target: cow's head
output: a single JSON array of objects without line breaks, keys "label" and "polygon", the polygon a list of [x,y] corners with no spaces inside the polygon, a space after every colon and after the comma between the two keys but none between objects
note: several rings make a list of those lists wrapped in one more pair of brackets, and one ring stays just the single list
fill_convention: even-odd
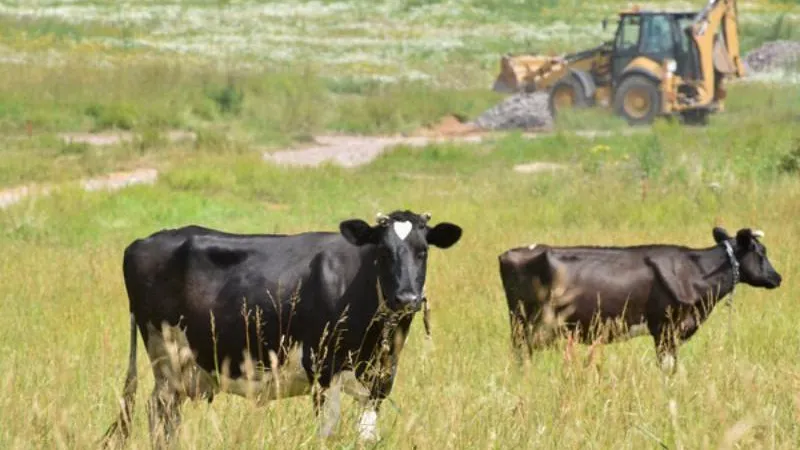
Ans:
[{"label": "cow's head", "polygon": [[380,285],[389,308],[396,310],[419,310],[424,299],[424,289],[426,277],[427,252],[429,245],[445,249],[456,243],[461,238],[462,228],[451,223],[443,222],[431,228],[428,224],[430,214],[419,215],[409,211],[395,211],[387,216],[379,213],[377,225],[371,226],[360,218],[340,222],[340,231],[347,241],[357,246],[372,245],[376,247],[376,262]]},{"label": "cow's head", "polygon": [[752,230],[748,228],[740,229],[734,239],[723,228],[715,227],[712,232],[716,243],[723,244],[727,241],[733,248],[735,257],[739,263],[740,280],[749,285],[771,289],[777,288],[781,283],[782,277],[773,267],[767,257],[767,251],[765,247],[759,240],[764,234],[759,230]]}]

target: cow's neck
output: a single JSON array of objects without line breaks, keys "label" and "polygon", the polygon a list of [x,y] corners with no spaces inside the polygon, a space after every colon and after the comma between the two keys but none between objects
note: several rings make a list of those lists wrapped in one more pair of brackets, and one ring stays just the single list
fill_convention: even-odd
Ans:
[{"label": "cow's neck", "polygon": [[395,357],[402,351],[414,313],[400,313],[390,310],[386,301],[383,292],[379,277],[376,276],[375,288],[378,299],[378,306],[375,319],[381,330],[381,340],[380,344],[385,355],[389,355]]},{"label": "cow's neck", "polygon": [[739,281],[739,263],[734,254],[734,250],[730,244],[726,242],[723,244],[707,249],[702,252],[702,256],[697,260],[703,274],[703,280],[707,283],[709,288],[718,295],[712,295],[711,301],[715,302],[733,293],[735,286]]},{"label": "cow's neck", "polygon": [[[376,253],[374,249],[370,249],[365,256],[369,264],[362,266],[364,271],[359,278],[363,284],[360,288],[367,295],[359,298],[359,302],[364,301],[357,306],[352,304],[351,311],[357,312],[360,318],[352,323],[351,328],[355,323],[363,324],[364,329],[357,332],[363,336],[360,351],[372,349],[383,349],[379,354],[390,355],[395,359],[401,350],[413,319],[413,313],[399,313],[391,310],[384,297],[379,279],[376,261]],[[376,356],[362,353],[361,358],[367,358]]]}]

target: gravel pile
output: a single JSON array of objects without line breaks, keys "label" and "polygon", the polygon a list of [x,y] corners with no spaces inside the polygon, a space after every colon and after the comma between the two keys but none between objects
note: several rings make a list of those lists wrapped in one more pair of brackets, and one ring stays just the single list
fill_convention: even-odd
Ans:
[{"label": "gravel pile", "polygon": [[486,111],[470,123],[482,129],[494,130],[523,128],[521,129],[550,127],[552,123],[552,118],[549,113],[547,103],[548,97],[546,93],[517,93],[507,98],[502,102]]},{"label": "gravel pile", "polygon": [[745,56],[744,61],[747,67],[754,72],[765,72],[788,67],[800,61],[800,42],[792,41],[772,41],[764,44],[760,47],[750,52]]}]

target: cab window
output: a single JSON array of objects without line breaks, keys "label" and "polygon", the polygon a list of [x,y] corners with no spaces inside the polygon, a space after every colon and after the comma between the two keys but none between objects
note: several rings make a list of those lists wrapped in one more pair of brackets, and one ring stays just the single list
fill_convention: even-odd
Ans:
[{"label": "cab window", "polygon": [[671,22],[668,17],[660,15],[651,15],[643,17],[642,35],[641,52],[647,54],[672,54],[674,47],[673,36],[671,26]]},{"label": "cab window", "polygon": [[633,51],[638,47],[640,34],[640,28],[641,16],[623,16],[617,38],[616,43],[617,51]]}]

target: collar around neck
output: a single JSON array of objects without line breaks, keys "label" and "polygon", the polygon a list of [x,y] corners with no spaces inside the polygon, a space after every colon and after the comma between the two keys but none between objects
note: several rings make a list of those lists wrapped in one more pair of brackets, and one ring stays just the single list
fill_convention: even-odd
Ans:
[{"label": "collar around neck", "polygon": [[739,268],[740,264],[736,258],[733,248],[729,241],[725,240],[723,243],[730,263],[732,267],[733,279],[733,288],[739,282],[740,274]]}]

